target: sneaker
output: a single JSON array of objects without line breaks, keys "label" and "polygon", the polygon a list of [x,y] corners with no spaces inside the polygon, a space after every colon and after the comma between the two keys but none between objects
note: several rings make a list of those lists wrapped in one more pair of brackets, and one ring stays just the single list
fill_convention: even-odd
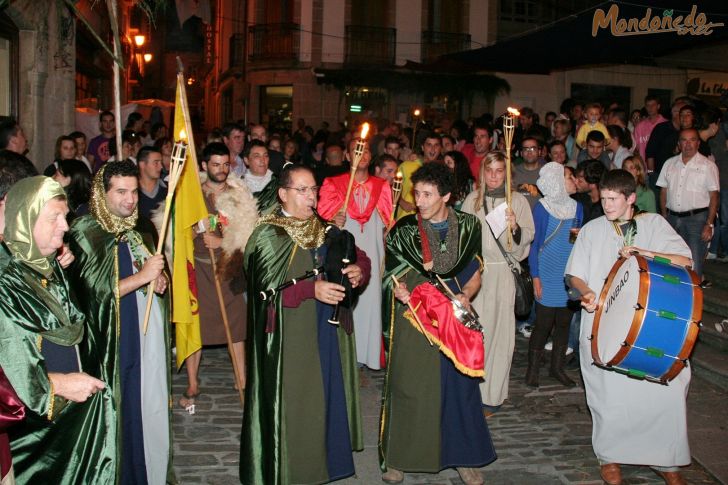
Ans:
[{"label": "sneaker", "polygon": [[530,338],[532,331],[532,326],[530,325],[524,325],[524,326],[518,329],[518,332],[522,334],[525,338]]},{"label": "sneaker", "polygon": [[700,284],[701,287],[705,289],[706,288],[712,288],[713,284],[712,281],[705,279],[704,278]]},{"label": "sneaker", "polygon": [[710,253],[707,254],[706,260],[716,260],[717,258],[717,254],[708,252]]},{"label": "sneaker", "polygon": [[544,349],[550,351],[553,349],[553,345],[552,341],[549,341],[545,344]]},{"label": "sneaker", "polygon": [[728,330],[728,319],[725,319],[720,322],[715,323],[715,330],[721,333],[727,330]]},{"label": "sneaker", "polygon": [[565,355],[567,355],[567,356],[573,353],[573,349],[571,347],[567,347],[567,349]]}]

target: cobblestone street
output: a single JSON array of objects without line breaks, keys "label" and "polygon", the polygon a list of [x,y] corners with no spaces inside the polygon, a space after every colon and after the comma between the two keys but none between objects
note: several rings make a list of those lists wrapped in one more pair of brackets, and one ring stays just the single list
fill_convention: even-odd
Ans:
[{"label": "cobblestone street", "polygon": [[[536,391],[524,385],[526,339],[519,336],[516,341],[516,353],[512,372],[510,398],[498,413],[487,419],[498,456],[497,461],[481,470],[487,484],[601,484],[598,464],[590,445],[591,425],[582,387],[567,390],[546,375],[546,368],[542,369],[540,389]],[[180,483],[237,484],[239,441],[242,412],[237,395],[232,386],[233,378],[225,348],[205,350],[201,367],[202,393],[197,402],[197,414],[189,415],[176,405],[174,413],[175,466]],[[366,449],[355,455],[357,476],[337,483],[343,484],[381,484],[377,460],[377,441],[380,399],[384,373],[364,370],[361,375],[361,396]],[[725,404],[728,393],[693,377],[690,393],[689,409],[698,405],[704,395]],[[439,474],[407,474],[404,484],[462,484],[455,470],[446,470]],[[662,480],[647,467],[623,467],[624,484],[662,484]],[[720,483],[695,461],[692,466],[682,471],[690,484],[713,484]],[[174,376],[174,393],[176,402],[186,386],[186,375],[182,372]],[[578,371],[570,368],[571,377],[578,378]]]}]

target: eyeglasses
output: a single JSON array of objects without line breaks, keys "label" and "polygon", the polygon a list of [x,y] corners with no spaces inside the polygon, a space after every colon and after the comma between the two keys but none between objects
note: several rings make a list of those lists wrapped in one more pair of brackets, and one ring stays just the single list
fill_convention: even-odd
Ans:
[{"label": "eyeglasses", "polygon": [[530,147],[522,147],[521,150],[524,151],[535,151],[539,148],[538,147],[534,147],[528,146]]},{"label": "eyeglasses", "polygon": [[313,187],[283,187],[286,189],[291,189],[297,191],[299,194],[304,195],[308,193],[309,191],[315,196],[317,195],[320,187],[316,186],[311,186]]}]

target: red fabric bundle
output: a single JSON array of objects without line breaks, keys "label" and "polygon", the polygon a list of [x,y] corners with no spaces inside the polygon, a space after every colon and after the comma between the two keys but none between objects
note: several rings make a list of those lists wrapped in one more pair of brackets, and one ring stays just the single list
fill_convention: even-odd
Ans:
[{"label": "red fabric bundle", "polygon": [[[411,292],[410,302],[429,337],[454,364],[459,371],[471,377],[484,377],[484,354],[483,335],[480,331],[469,329],[457,320],[454,313],[451,301],[430,283],[422,283]],[[422,331],[411,313],[408,309],[404,315],[416,328]]]}]

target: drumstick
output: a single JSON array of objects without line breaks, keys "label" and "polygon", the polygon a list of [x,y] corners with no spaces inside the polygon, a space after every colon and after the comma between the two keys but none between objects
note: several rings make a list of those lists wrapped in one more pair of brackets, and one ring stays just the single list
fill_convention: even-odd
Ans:
[{"label": "drumstick", "polygon": [[[411,312],[419,328],[422,333],[426,338],[431,347],[433,343],[425,330],[423,325],[415,311],[411,303],[408,300],[407,305]],[[391,274],[391,277],[394,283],[395,288],[399,287],[399,282],[395,276]]]}]

